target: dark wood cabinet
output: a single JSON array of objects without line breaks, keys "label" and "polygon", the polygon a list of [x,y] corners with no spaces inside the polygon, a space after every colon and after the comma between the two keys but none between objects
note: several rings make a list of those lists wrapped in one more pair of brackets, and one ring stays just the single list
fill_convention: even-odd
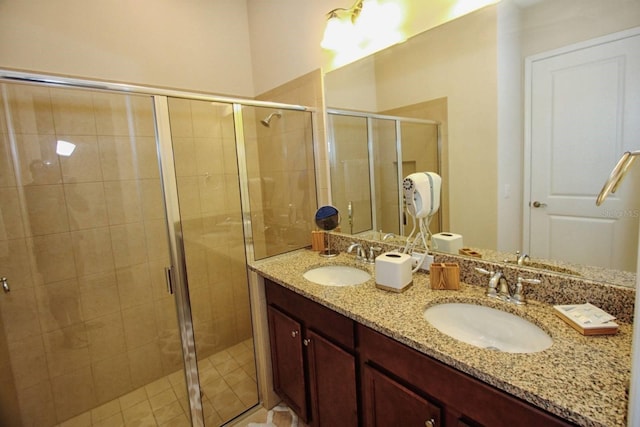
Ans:
[{"label": "dark wood cabinet", "polygon": [[[357,329],[360,361],[364,366],[363,378],[366,374],[368,365],[375,367],[399,385],[394,392],[406,400],[410,390],[419,391],[414,400],[419,402],[419,397],[438,403],[442,410],[441,425],[445,426],[538,427],[565,427],[575,425],[514,397],[421,353],[367,327],[358,324]],[[365,396],[372,391],[363,389],[372,386],[364,382],[362,393]],[[387,386],[389,395],[395,390]],[[369,412],[365,407],[365,413]]]},{"label": "dark wood cabinet", "polygon": [[268,318],[270,329],[271,352],[274,387],[276,391],[286,402],[292,410],[297,413],[299,417],[306,421],[308,417],[306,399],[306,384],[301,337],[301,324],[274,308],[268,306]]},{"label": "dark wood cabinet", "polygon": [[353,321],[327,308],[322,306],[268,280],[265,280],[274,387],[279,396],[295,411],[302,420],[313,426],[358,426],[357,391],[354,330],[355,326]]},{"label": "dark wood cabinet", "polygon": [[437,427],[441,426],[440,408],[423,397],[370,366],[365,364],[363,368],[362,385],[363,413],[364,427],[383,427],[392,426],[415,427]]},{"label": "dark wood cabinet", "polygon": [[313,426],[422,427],[566,427],[575,425],[445,364],[275,283],[265,279],[274,381],[275,390],[303,420]]},{"label": "dark wood cabinet", "polygon": [[356,378],[356,364],[354,356],[329,341],[313,331],[309,329],[304,342],[308,349],[310,394],[312,415],[312,426],[358,426]]}]

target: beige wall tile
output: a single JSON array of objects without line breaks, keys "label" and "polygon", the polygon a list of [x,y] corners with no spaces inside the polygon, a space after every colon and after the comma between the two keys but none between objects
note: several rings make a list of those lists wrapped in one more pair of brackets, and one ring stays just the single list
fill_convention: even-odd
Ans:
[{"label": "beige wall tile", "polygon": [[108,181],[113,180],[131,180],[137,178],[135,156],[135,145],[131,138],[118,136],[100,136],[98,139],[101,167],[102,167],[104,179]]},{"label": "beige wall tile", "polygon": [[84,324],[76,324],[71,326],[44,334],[44,342],[49,372],[52,378],[68,373],[73,372],[78,369],[89,365],[90,361],[88,343],[88,339]]},{"label": "beige wall tile", "polygon": [[166,224],[164,220],[155,220],[145,221],[144,225],[147,244],[148,257],[149,261],[168,261],[169,254],[169,250],[167,238]]},{"label": "beige wall tile", "polygon": [[11,111],[12,121],[12,125],[16,133],[29,134],[54,134],[53,112],[51,103],[50,92],[49,88],[26,85],[11,85],[9,91],[9,103]]},{"label": "beige wall tile", "polygon": [[24,191],[29,228],[26,234],[37,236],[56,233],[61,233],[69,231],[69,224],[67,208],[65,202],[64,190],[62,185],[38,185],[24,187]]},{"label": "beige wall tile", "polygon": [[18,390],[18,398],[20,406],[22,425],[29,426],[37,426],[54,425],[58,420],[56,414],[52,389],[50,381],[46,381],[28,388]]},{"label": "beige wall tile", "polygon": [[[89,350],[91,361],[94,362],[124,354],[126,353],[123,322],[121,312],[117,312],[88,321],[86,325],[89,346]],[[122,369],[128,374],[128,369]]]},{"label": "beige wall tile", "polygon": [[0,240],[16,239],[24,237],[24,232],[21,209],[21,206],[17,188],[11,187],[0,187]]},{"label": "beige wall tile", "polygon": [[18,156],[21,184],[28,185],[59,184],[62,180],[62,173],[56,149],[57,140],[55,135],[31,134],[16,134],[15,137]]},{"label": "beige wall tile", "polygon": [[147,251],[145,237],[145,232],[143,223],[140,222],[127,224],[111,226],[110,229],[114,260],[116,268],[120,268],[143,263],[147,261]]},{"label": "beige wall tile", "polygon": [[35,293],[33,288],[26,288],[22,289],[16,289],[5,295],[0,300],[1,313],[5,329],[6,338],[9,343],[16,341],[20,341],[31,337],[38,336],[41,332],[38,316]]},{"label": "beige wall tile", "polygon": [[120,307],[123,309],[130,308],[141,304],[149,300],[152,294],[151,287],[151,279],[149,271],[149,267],[147,263],[140,264],[116,269],[117,286],[120,302]]},{"label": "beige wall tile", "polygon": [[[191,118],[193,122],[193,134],[195,138],[208,137],[220,137],[222,132],[220,121],[220,110],[225,107],[221,104],[217,104],[205,101],[191,101]],[[234,119],[229,114],[230,120]]]},{"label": "beige wall tile", "polygon": [[158,157],[158,152],[155,137],[141,137],[136,137],[136,158],[137,162],[136,164],[137,176],[142,179],[160,179],[160,169]]},{"label": "beige wall tile", "polygon": [[168,102],[170,115],[171,133],[172,137],[194,137],[191,113],[191,108],[192,102],[185,99],[173,98],[169,98]]},{"label": "beige wall tile", "polygon": [[157,336],[157,330],[155,320],[154,306],[151,302],[122,310],[123,325],[124,323],[125,338],[127,349],[132,350],[147,344],[154,342]]},{"label": "beige wall tile", "polygon": [[181,216],[185,219],[189,219],[201,216],[201,204],[198,177],[189,176],[185,177],[177,177],[178,194]]},{"label": "beige wall tile", "polygon": [[106,227],[72,232],[73,252],[78,276],[85,276],[115,269],[109,228]]},{"label": "beige wall tile", "polygon": [[195,142],[194,138],[178,137],[172,137],[176,176],[195,176],[198,172],[195,166],[197,165],[196,158]]},{"label": "beige wall tile", "polygon": [[103,183],[107,211],[109,223],[111,225],[123,224],[127,223],[138,222],[142,220],[142,209],[141,190],[139,187],[139,182],[134,180],[128,181],[109,181]]},{"label": "beige wall tile", "polygon": [[68,136],[62,135],[58,138],[76,144],[76,148],[71,156],[60,158],[63,178],[63,182],[67,183],[84,182],[93,182],[102,180],[102,168],[101,166],[97,140],[96,136]]},{"label": "beige wall tile", "polygon": [[97,135],[115,135],[124,136],[128,135],[147,136],[153,136],[155,132],[152,109],[153,105],[151,97],[147,96],[113,94],[101,94],[93,93],[93,102],[96,121]]},{"label": "beige wall tile", "polygon": [[79,285],[83,316],[86,321],[101,317],[119,311],[120,307],[119,296],[115,272],[109,271],[105,272],[84,276],[79,278]]},{"label": "beige wall tile", "polygon": [[0,187],[15,186],[16,184],[15,173],[13,165],[10,148],[8,135],[4,133],[0,129]]},{"label": "beige wall tile", "polygon": [[194,138],[195,153],[197,170],[199,175],[203,175],[207,174],[211,175],[216,174],[220,174],[224,172],[224,155],[222,142],[221,138],[201,138]]},{"label": "beige wall tile", "polygon": [[83,321],[83,317],[80,302],[80,291],[76,279],[71,279],[63,281],[52,283],[42,286],[35,287],[39,318],[41,326],[43,332],[48,332],[60,329]]},{"label": "beige wall tile", "polygon": [[21,355],[12,360],[12,369],[16,387],[18,389],[25,389],[36,385],[48,380],[49,376],[44,346],[41,335],[37,335],[11,344],[11,353]]},{"label": "beige wall tile", "polygon": [[55,131],[58,135],[62,134],[75,135],[96,135],[96,123],[93,108],[92,93],[82,90],[60,89],[51,92],[51,96]]},{"label": "beige wall tile", "polygon": [[165,219],[164,203],[161,184],[159,179],[145,179],[138,181],[141,191],[143,214],[144,220]]},{"label": "beige wall tile", "polygon": [[93,386],[98,404],[105,403],[122,395],[133,388],[129,370],[129,363],[126,354],[121,354],[107,358],[92,364],[93,382]]},{"label": "beige wall tile", "polygon": [[56,377],[52,379],[52,389],[58,420],[62,421],[85,412],[89,409],[93,408],[97,403],[93,386],[93,379],[90,365]]},{"label": "beige wall tile", "polygon": [[155,343],[150,343],[136,348],[127,352],[130,364],[130,371],[132,382],[134,387],[139,387],[157,379],[163,374],[159,346]]},{"label": "beige wall tile", "polygon": [[73,256],[72,242],[69,233],[61,233],[59,234],[51,234],[44,236],[37,236],[27,240],[31,250],[34,255],[33,260],[36,263],[32,266],[34,277],[36,283],[45,283],[58,282],[62,280],[73,278],[75,274],[75,264]]},{"label": "beige wall tile", "polygon": [[[31,272],[31,267],[30,258],[31,254],[28,248],[26,239],[16,239],[14,240],[0,241],[0,263],[3,267],[3,275],[8,278],[12,290],[28,288],[34,286],[34,279]],[[34,247],[30,243],[29,248]]]},{"label": "beige wall tile", "polygon": [[99,182],[93,183],[64,184],[64,192],[68,209],[70,230],[74,230],[101,227],[108,225],[107,207],[103,184]]}]

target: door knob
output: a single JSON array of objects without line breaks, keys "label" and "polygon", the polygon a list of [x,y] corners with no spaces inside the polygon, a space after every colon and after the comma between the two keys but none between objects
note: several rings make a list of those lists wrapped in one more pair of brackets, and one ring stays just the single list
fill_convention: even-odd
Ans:
[{"label": "door knob", "polygon": [[435,427],[436,425],[435,421],[433,418],[425,422],[425,427]]},{"label": "door knob", "polygon": [[538,201],[535,201],[530,204],[530,205],[535,208],[546,207],[547,205],[546,203],[542,203]]},{"label": "door knob", "polygon": [[311,339],[304,339],[303,342],[304,345],[308,347],[310,345],[311,341]]},{"label": "door knob", "polygon": [[10,288],[6,277],[1,277],[0,279],[0,283],[4,292],[6,293],[10,292]]},{"label": "door knob", "polygon": [[291,335],[294,339],[299,333],[299,331],[295,330],[294,330],[292,332],[291,330]]}]

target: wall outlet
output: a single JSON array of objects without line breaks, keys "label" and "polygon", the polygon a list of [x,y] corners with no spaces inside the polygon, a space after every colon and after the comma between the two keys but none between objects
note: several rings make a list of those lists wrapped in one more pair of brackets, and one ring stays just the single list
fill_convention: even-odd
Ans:
[{"label": "wall outlet", "polygon": [[424,271],[429,272],[431,264],[434,262],[434,256],[429,254],[423,259],[424,253],[416,252],[411,253],[412,261],[412,269],[416,268],[422,259],[423,262],[419,269]]}]

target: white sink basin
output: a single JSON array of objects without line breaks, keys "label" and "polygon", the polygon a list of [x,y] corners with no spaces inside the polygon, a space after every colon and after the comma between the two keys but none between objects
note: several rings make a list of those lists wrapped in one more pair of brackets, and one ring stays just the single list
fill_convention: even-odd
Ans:
[{"label": "white sink basin", "polygon": [[479,305],[459,303],[447,303],[433,306],[425,310],[424,317],[428,322],[444,334],[477,347],[512,353],[532,353],[542,351],[550,347],[553,342],[551,337],[536,325],[518,316],[499,310]]},{"label": "white sink basin", "polygon": [[303,277],[308,280],[317,284],[329,286],[344,286],[357,285],[368,281],[371,277],[371,275],[365,271],[353,267],[332,265],[314,268],[309,270],[303,274]]}]

